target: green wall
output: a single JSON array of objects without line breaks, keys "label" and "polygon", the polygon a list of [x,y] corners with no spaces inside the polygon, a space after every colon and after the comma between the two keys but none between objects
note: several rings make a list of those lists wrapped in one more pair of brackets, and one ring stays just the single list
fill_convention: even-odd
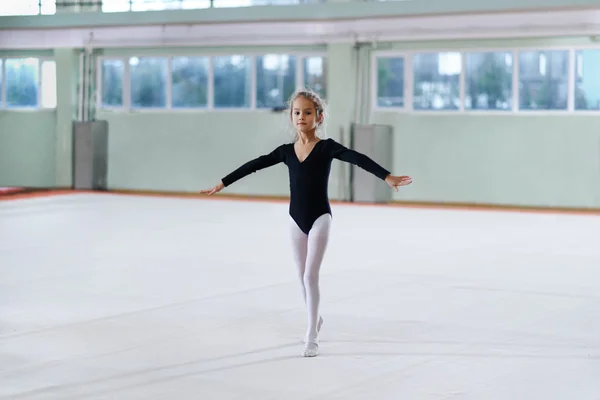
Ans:
[{"label": "green wall", "polygon": [[[409,114],[395,112],[379,111],[373,113],[370,122],[390,125],[394,127],[395,173],[412,175],[413,183],[409,189],[394,193],[394,200],[401,201],[495,204],[505,205],[592,208],[600,208],[600,130],[600,114],[593,112],[561,116],[557,115],[532,114],[482,115],[451,113],[447,115],[425,112]],[[587,38],[548,38],[543,39],[482,40],[390,43],[380,45],[383,50],[414,51],[424,50],[509,49],[524,47],[535,48],[568,48],[572,46],[589,46],[592,42]]]},{"label": "green wall", "polygon": [[393,125],[395,133],[394,140],[395,172],[411,175],[414,181],[409,189],[394,193],[394,200],[459,203],[499,204],[504,205],[596,208],[600,206],[600,117],[588,116],[413,116],[388,113],[375,113],[373,122]]},{"label": "green wall", "polygon": [[[101,113],[98,117],[109,122],[110,129],[108,182],[111,189],[155,190],[162,191],[196,191],[217,184],[222,177],[245,161],[270,151],[282,142],[290,139],[274,127],[284,125],[281,114],[242,112],[186,113],[141,113],[135,114]],[[287,172],[282,165],[261,172],[236,183],[229,192],[249,195],[253,194],[287,196]]]},{"label": "green wall", "polygon": [[[411,175],[415,181],[410,187],[394,194],[394,199],[400,201],[446,202],[561,207],[600,207],[600,116],[511,116],[407,115],[391,112],[375,112],[372,122],[392,125],[394,129],[394,173]],[[174,191],[193,191],[213,185],[227,173],[248,160],[269,151],[289,138],[283,131],[283,115],[265,112],[216,112],[212,113],[150,113],[130,114],[102,113],[99,117],[110,121],[110,141],[109,186],[114,189]],[[246,177],[225,191],[232,194],[286,196],[288,192],[287,170],[281,165]],[[335,160],[330,183],[332,199],[340,196],[340,162]],[[331,135],[339,140],[333,131]]]},{"label": "green wall", "polygon": [[[218,111],[142,112],[128,113],[100,110],[96,118],[108,120],[110,128],[108,185],[113,189],[126,189],[170,191],[196,191],[216,185],[222,177],[248,160],[271,151],[280,144],[291,140],[286,114],[267,111]],[[339,140],[340,129],[348,129],[352,117],[354,99],[347,94],[353,91],[352,83],[355,79],[352,64],[352,45],[330,45],[329,48],[266,47],[261,49],[266,53],[302,50],[309,52],[326,50],[328,59],[328,99],[331,116],[328,120],[329,136]],[[226,190],[229,194],[287,196],[289,192],[287,170],[283,164],[245,178]],[[104,52],[106,56],[165,54],[164,49],[114,50]],[[330,194],[336,199],[341,191],[340,166],[332,167]],[[167,54],[193,54],[194,50],[174,49]],[[213,54],[216,49],[197,49],[196,54]],[[239,48],[218,51],[234,55]],[[261,51],[249,47],[246,51]]]},{"label": "green wall", "polygon": [[71,188],[72,173],[71,168],[71,147],[72,121],[76,118],[77,104],[78,62],[77,52],[72,49],[57,49],[53,51],[0,51],[0,57],[52,57],[56,63],[57,108],[52,110],[45,109],[31,110],[14,110],[0,109],[0,187],[13,186],[45,188]]},{"label": "green wall", "polygon": [[[56,127],[56,112],[52,110],[12,110],[0,109],[0,187],[18,186],[41,187],[53,187],[55,183],[55,157],[54,146]],[[17,51],[0,50],[0,57],[52,57],[53,51],[33,51],[29,50]]]},{"label": "green wall", "polygon": [[[592,114],[570,115],[494,115],[405,113],[389,111],[362,114],[365,121],[393,125],[395,133],[393,173],[412,175],[414,183],[393,196],[400,201],[448,202],[563,207],[600,207],[600,116]],[[287,141],[284,115],[268,111],[160,112],[125,113],[100,111],[96,118],[108,120],[110,128],[108,185],[113,189],[127,189],[194,192],[214,185],[223,176],[247,160],[270,151],[280,143]],[[63,49],[58,52],[60,85],[58,111],[20,112],[0,111],[0,185],[45,186],[69,186],[70,154],[69,129],[64,124],[75,108],[76,57],[73,51]],[[356,63],[354,48],[346,43],[327,46],[328,67],[329,136],[341,141],[340,131],[347,132],[353,119],[356,88]],[[234,194],[286,196],[288,192],[287,170],[282,164],[246,178],[225,191]],[[583,44],[586,39],[562,39],[553,41],[528,40],[460,42],[398,43],[383,48],[443,49]],[[331,178],[330,194],[333,199],[342,197],[342,163],[335,160]],[[135,49],[111,50],[110,55],[140,54]],[[173,52],[201,54],[207,49],[180,49]],[[370,102],[370,93],[361,95],[362,102]],[[152,54],[153,50],[145,49],[142,54]]]},{"label": "green wall", "polygon": [[0,186],[54,187],[55,181],[55,161],[54,152],[56,121],[56,113],[52,111],[0,111]]}]

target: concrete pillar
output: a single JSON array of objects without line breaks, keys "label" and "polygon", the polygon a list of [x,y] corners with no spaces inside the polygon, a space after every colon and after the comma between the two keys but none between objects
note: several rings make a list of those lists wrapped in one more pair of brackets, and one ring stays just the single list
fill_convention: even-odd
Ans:
[{"label": "concrete pillar", "polygon": [[[344,44],[332,44],[328,45],[327,60],[327,102],[329,106],[329,120],[327,124],[327,136],[349,147],[349,133],[351,125],[355,118],[356,68],[355,51],[352,44],[342,43]],[[346,163],[336,162],[332,165],[329,194],[332,199],[347,199],[349,194],[347,186],[350,168]]]},{"label": "concrete pillar", "polygon": [[77,118],[77,104],[78,100],[77,91],[77,87],[79,72],[79,61],[78,52],[73,49],[55,49],[55,56],[57,75],[56,79],[57,83],[56,133],[55,144],[55,163],[56,187],[61,188],[70,188],[72,185],[72,122]]}]

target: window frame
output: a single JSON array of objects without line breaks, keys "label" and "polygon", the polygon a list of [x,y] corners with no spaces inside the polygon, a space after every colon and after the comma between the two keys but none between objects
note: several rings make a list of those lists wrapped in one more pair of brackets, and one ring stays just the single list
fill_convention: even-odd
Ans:
[{"label": "window frame", "polygon": [[[507,48],[483,48],[469,49],[460,51],[461,55],[462,67],[460,79],[460,100],[461,104],[460,108],[460,112],[475,115],[500,115],[524,112],[531,112],[528,110],[519,110],[519,95],[518,91],[519,85],[519,52],[528,49],[518,49],[506,47]],[[465,109],[466,85],[466,53],[507,53],[511,54],[513,59],[511,88],[512,98],[512,108],[509,110],[485,110]]]},{"label": "window frame", "polygon": [[[56,63],[56,59],[51,56],[9,55],[11,56],[4,56],[0,55],[0,72],[2,84],[0,90],[0,111],[7,112],[26,112],[49,111],[55,111],[58,106],[58,98],[56,107],[43,107],[43,95],[42,66],[43,62],[52,61]],[[7,92],[6,69],[6,60],[14,60],[25,59],[27,58],[36,59],[38,63],[37,90],[37,104],[31,107],[25,106],[21,106],[7,107]],[[58,74],[58,65],[57,67],[57,76]],[[57,84],[57,93],[58,91],[58,82]]]},{"label": "window frame", "polygon": [[[55,110],[58,106],[58,97],[56,103],[57,103],[55,107],[43,107],[43,83],[42,72],[43,68],[42,67],[43,63],[51,61],[55,63],[56,68],[56,72],[55,81],[57,81],[58,75],[58,66],[54,57],[36,57],[39,61],[38,92],[38,110]],[[55,82],[56,86],[57,98],[58,96],[58,92],[59,88],[58,86],[58,82]]]},{"label": "window frame", "polygon": [[[158,11],[166,11],[177,10],[175,11],[184,10],[200,10],[205,9],[224,8],[216,5],[222,2],[219,0],[209,1],[209,7],[188,8],[184,8],[183,5],[184,0],[171,0],[170,3],[178,3],[178,7],[170,9],[160,10]],[[151,12],[156,10],[133,10],[134,6],[132,0],[123,0],[123,3],[128,3],[128,9],[125,11],[118,11],[121,12],[128,12],[132,13],[147,12]],[[292,5],[302,4],[301,0],[296,0]],[[269,6],[278,5],[276,1],[268,4]],[[106,13],[112,13],[112,11],[105,11],[100,9],[101,12]],[[241,7],[249,7],[241,5],[243,6],[236,6],[236,8]],[[255,4],[251,4],[250,7],[258,5]],[[162,1],[159,3],[168,3],[163,1]]]},{"label": "window frame", "polygon": [[[371,89],[370,104],[372,112],[389,113],[395,113],[426,116],[516,116],[559,116],[574,115],[581,116],[585,115],[594,116],[600,115],[600,110],[575,110],[575,84],[576,64],[575,55],[578,50],[600,50],[600,44],[559,44],[546,46],[534,45],[486,47],[476,46],[423,47],[419,47],[409,50],[376,50],[371,53]],[[526,51],[567,51],[569,56],[568,63],[568,85],[567,110],[520,110],[519,105],[519,88],[520,76],[519,71],[520,63],[519,54]],[[414,77],[413,70],[413,54],[430,53],[445,53],[448,52],[460,52],[462,65],[460,79],[460,106],[458,110],[413,110]],[[464,107],[465,101],[466,53],[483,53],[485,52],[502,53],[509,53],[513,54],[512,89],[512,110],[469,110]],[[404,99],[405,107],[378,107],[377,102],[377,92],[378,82],[377,59],[386,57],[403,57],[405,66]]]},{"label": "window frame", "polygon": [[[130,58],[107,56],[98,56],[96,59],[96,106],[97,110],[114,111],[123,111],[130,108],[130,99],[125,94],[129,92],[129,77],[130,71],[128,62]],[[102,66],[104,60],[108,61],[113,60],[123,61],[124,65],[123,73],[122,92],[121,94],[122,98],[122,106],[105,106],[102,104],[103,100],[103,79]]]},{"label": "window frame", "polygon": [[[321,57],[325,59],[325,63],[327,63],[327,67],[326,70],[329,71],[330,67],[328,63],[328,56],[326,51],[322,52],[298,52],[297,57],[296,74],[297,72],[296,81],[296,90],[302,89],[306,88],[306,82],[304,82],[304,59],[306,58]],[[327,75],[325,75],[325,87],[327,88],[328,84]],[[286,54],[292,54],[291,52]]]},{"label": "window frame", "polygon": [[[214,101],[214,83],[212,78],[214,75],[214,68],[212,56],[200,55],[170,55],[168,63],[167,104],[168,107],[164,107],[169,111],[178,112],[191,112],[207,110],[211,107],[211,101]],[[173,87],[173,59],[182,57],[191,58],[208,58],[207,79],[207,102],[206,106],[196,107],[173,107],[172,101]]]},{"label": "window frame", "polygon": [[[251,54],[243,52],[233,52],[235,53],[219,54],[211,54],[209,57],[209,72],[208,81],[212,90],[208,91],[210,95],[207,106],[205,109],[206,111],[221,112],[257,111],[261,109],[256,107],[257,83],[257,77],[256,73],[257,71],[256,54]],[[214,78],[214,57],[231,57],[233,56],[240,56],[250,58],[249,64],[250,70],[248,73],[250,77],[250,105],[247,107],[215,107],[214,104],[215,97]]]},{"label": "window frame", "polygon": [[[576,109],[575,91],[575,87],[577,79],[577,62],[576,58],[578,50],[595,50],[600,52],[600,45],[587,45],[583,46],[571,46],[570,51],[569,68],[570,72],[569,77],[569,86],[570,94],[568,106],[569,106],[569,110],[572,110],[572,114],[579,115],[588,115],[596,116],[600,115],[600,109]],[[585,70],[584,73],[585,76]]]},{"label": "window frame", "polygon": [[34,13],[22,14],[14,14],[10,13],[8,14],[0,13],[0,16],[5,17],[29,16],[48,15],[54,15],[52,14],[42,14],[42,0],[30,0],[31,5],[36,4],[37,11],[34,15]]},{"label": "window frame", "polygon": [[[412,64],[408,61],[412,60],[412,56],[409,51],[382,50],[373,52],[371,60],[371,97],[371,107],[373,111],[385,110],[386,111],[403,111],[407,109],[407,105],[410,103],[412,110],[413,94],[413,90],[408,90],[407,85],[412,83]],[[378,58],[402,58],[404,65],[404,91],[403,95],[404,99],[404,106],[402,107],[395,106],[383,107],[378,106]],[[410,95],[410,99],[406,96]]]},{"label": "window frame", "polygon": [[[297,55],[292,52],[269,52],[265,53],[257,53],[252,56],[253,61],[253,77],[254,75],[253,90],[254,92],[252,96],[254,102],[253,107],[257,110],[263,111],[266,110],[272,110],[273,107],[257,107],[258,97],[258,65],[257,61],[258,57],[262,57],[273,54],[276,55],[284,55],[296,57],[295,64],[295,90],[298,90],[302,86],[304,74],[304,64],[301,60],[311,56],[301,55]],[[301,68],[301,71],[298,69]]]},{"label": "window frame", "polygon": [[[123,89],[127,97],[123,97],[123,103],[127,102],[129,111],[133,113],[148,112],[157,112],[170,109],[172,106],[172,57],[148,55],[142,55],[140,56],[132,56],[125,59],[125,65],[128,70],[127,76],[129,80],[127,84],[127,89],[125,89],[125,81],[123,81]],[[159,59],[166,58],[167,69],[166,76],[167,74],[167,79],[165,87],[165,107],[141,107],[137,108],[132,106],[131,89],[131,58],[145,59]],[[125,80],[125,72],[123,78]]]},{"label": "window frame", "polygon": [[[304,73],[303,62],[306,57],[321,57],[327,60],[327,51],[295,50],[289,51],[277,48],[272,50],[228,52],[182,52],[162,54],[158,52],[145,52],[122,55],[102,55],[97,57],[96,62],[97,73],[96,78],[96,111],[103,113],[117,112],[137,114],[146,113],[195,113],[218,112],[255,112],[272,113],[272,107],[261,108],[257,107],[257,56],[262,56],[268,54],[281,54],[292,55],[296,57],[296,90],[304,88]],[[250,57],[251,82],[250,107],[214,107],[214,57],[232,56],[233,55]],[[142,58],[166,58],[168,67],[167,76],[167,100],[165,108],[132,108],[130,102],[131,91],[130,86],[131,79],[130,68],[130,59],[135,57]],[[208,58],[208,87],[207,91],[208,99],[207,107],[180,107],[174,108],[172,104],[172,60],[177,57],[203,57]],[[124,62],[123,85],[123,106],[117,107],[106,107],[102,105],[103,76],[102,71],[102,64],[104,60],[120,60]]]},{"label": "window frame", "polygon": [[[130,0],[122,0],[123,4],[126,5],[121,11],[104,11],[101,6],[97,11],[99,12],[108,14],[113,13],[134,13],[158,11],[170,11],[193,10],[201,10],[219,8],[224,8],[223,6],[215,5],[221,3],[221,0],[208,1],[208,7],[202,7],[184,8],[183,5],[184,0],[159,1],[163,4],[174,3],[178,4],[178,7],[170,9],[158,10],[146,9],[137,11],[133,9],[135,4]],[[30,0],[32,5],[36,3],[37,13],[19,14],[15,14],[11,13],[7,14],[0,14],[0,16],[27,16],[50,15],[55,15],[56,11],[53,13],[43,13],[45,0]],[[296,0],[295,2],[282,4],[283,5],[297,5],[302,4],[302,0]],[[251,4],[247,6],[244,5],[231,7],[232,8],[261,6],[262,5]],[[266,5],[273,6],[281,5],[276,2],[278,1],[273,1]],[[230,6],[224,6],[228,8]]]}]

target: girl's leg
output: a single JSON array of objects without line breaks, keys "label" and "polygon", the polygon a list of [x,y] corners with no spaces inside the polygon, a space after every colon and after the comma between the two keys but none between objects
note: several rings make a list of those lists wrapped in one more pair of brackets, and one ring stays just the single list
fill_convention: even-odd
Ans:
[{"label": "girl's leg", "polygon": [[[299,278],[301,285],[301,291],[305,305],[307,305],[307,289],[305,283],[305,278],[307,255],[308,251],[309,235],[305,234],[298,226],[296,222],[290,217],[290,233],[292,244],[292,248],[295,266],[296,265]],[[320,329],[324,319],[319,315],[317,325],[317,333]],[[309,311],[309,328],[311,318],[310,309]],[[306,342],[306,336],[303,341]]]},{"label": "girl's leg", "polygon": [[304,275],[304,284],[306,295],[306,300],[308,311],[308,329],[305,349],[303,355],[306,356],[316,356],[318,352],[318,331],[320,327],[319,310],[320,300],[319,277],[321,265],[328,244],[331,222],[331,214],[324,214],[316,220],[308,235],[307,252]]},{"label": "girl's leg", "polygon": [[290,233],[292,244],[293,255],[301,285],[301,289],[304,302],[306,303],[306,289],[304,283],[304,278],[307,254],[308,237],[298,226],[294,220],[290,216]]}]

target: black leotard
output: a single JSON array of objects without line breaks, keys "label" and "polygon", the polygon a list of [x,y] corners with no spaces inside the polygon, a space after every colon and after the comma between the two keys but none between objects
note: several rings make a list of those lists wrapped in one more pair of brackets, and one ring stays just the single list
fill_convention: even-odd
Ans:
[{"label": "black leotard", "polygon": [[332,139],[324,139],[316,143],[313,149],[302,163],[298,158],[292,143],[281,145],[268,154],[263,155],[246,163],[222,179],[225,187],[246,176],[257,171],[277,164],[281,162],[285,163],[289,169],[290,197],[289,213],[302,231],[308,234],[315,220],[322,215],[328,213],[332,215],[328,197],[328,183],[332,159],[349,162],[362,168],[383,180],[390,172],[365,155],[345,147]]}]

